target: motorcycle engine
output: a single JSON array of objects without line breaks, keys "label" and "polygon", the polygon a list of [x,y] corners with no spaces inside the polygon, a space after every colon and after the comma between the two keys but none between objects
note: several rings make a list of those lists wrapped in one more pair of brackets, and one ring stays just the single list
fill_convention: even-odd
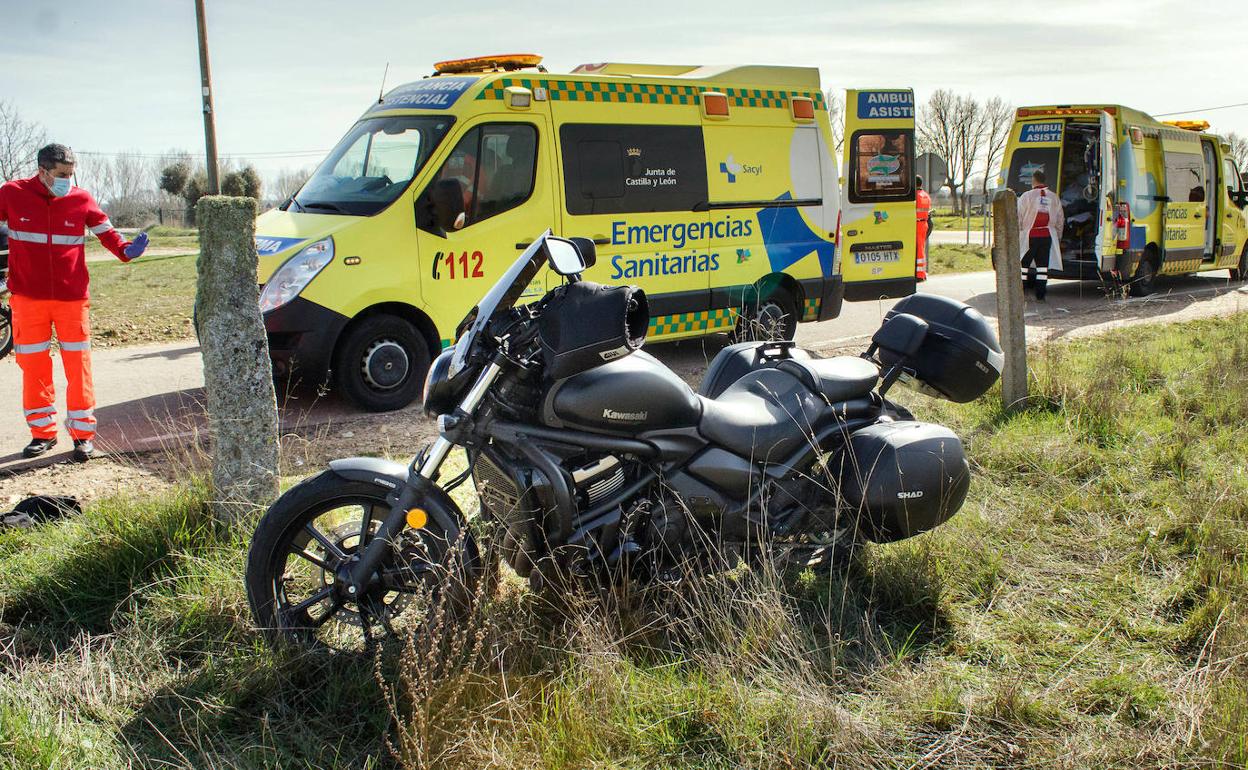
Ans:
[{"label": "motorcycle engine", "polygon": [[578,506],[582,511],[586,511],[609,499],[620,491],[625,483],[624,467],[618,457],[607,455],[595,461],[570,470],[578,499]]}]

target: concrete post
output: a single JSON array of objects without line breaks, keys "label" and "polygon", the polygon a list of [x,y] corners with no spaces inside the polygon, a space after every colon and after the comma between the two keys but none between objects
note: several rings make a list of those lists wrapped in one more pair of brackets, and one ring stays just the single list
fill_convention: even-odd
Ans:
[{"label": "concrete post", "polygon": [[196,212],[201,248],[198,264],[198,281],[195,310],[202,356],[210,429],[213,440],[214,513],[221,520],[234,521],[275,499],[278,492],[278,444],[276,400],[266,336],[258,305],[257,258],[254,242],[254,224],[258,206],[253,198],[210,196],[199,199]]},{"label": "concrete post", "polygon": [[1005,409],[1011,410],[1025,406],[1028,392],[1023,288],[1020,273],[1020,261],[1019,250],[1020,238],[1016,196],[1012,190],[1005,189],[996,193],[992,201],[994,234],[992,252],[996,275],[998,333],[1005,355],[1004,369],[1002,373],[1002,396]]}]

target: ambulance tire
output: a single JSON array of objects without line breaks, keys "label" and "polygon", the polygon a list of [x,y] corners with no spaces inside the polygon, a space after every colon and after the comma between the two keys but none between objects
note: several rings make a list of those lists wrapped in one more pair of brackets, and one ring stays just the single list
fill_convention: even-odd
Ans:
[{"label": "ambulance tire", "polygon": [[[1248,279],[1248,245],[1246,245],[1242,254],[1237,267],[1230,269],[1230,277],[1233,282],[1243,282]],[[0,358],[4,354],[0,352]]]},{"label": "ambulance tire", "polygon": [[6,303],[0,303],[0,359],[4,358],[11,352],[13,345],[13,335],[11,319],[11,310]]},{"label": "ambulance tire", "polygon": [[1148,251],[1137,265],[1135,274],[1130,284],[1129,291],[1132,296],[1139,297],[1147,296],[1155,292],[1157,273],[1157,258],[1155,253]]},{"label": "ambulance tire", "polygon": [[794,339],[798,322],[797,305],[789,291],[781,287],[775,287],[770,289],[766,295],[759,295],[747,299],[732,335],[733,342],[752,341],[789,341]]},{"label": "ambulance tire", "polygon": [[334,381],[339,390],[356,406],[371,412],[385,412],[400,409],[419,399],[431,360],[427,344],[417,329],[405,319],[389,314],[370,315],[348,327],[336,349],[334,363]]}]

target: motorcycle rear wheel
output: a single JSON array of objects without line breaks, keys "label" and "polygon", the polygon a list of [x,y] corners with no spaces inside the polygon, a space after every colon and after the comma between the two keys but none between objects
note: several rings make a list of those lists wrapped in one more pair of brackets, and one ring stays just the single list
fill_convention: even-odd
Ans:
[{"label": "motorcycle rear wheel", "polygon": [[270,507],[256,528],[248,555],[245,583],[254,621],[274,645],[286,642],[343,651],[365,651],[378,636],[413,632],[439,614],[460,613],[471,605],[481,570],[475,545],[462,528],[453,503],[448,499],[430,499],[419,506],[428,517],[421,529],[406,528],[382,565],[381,576],[358,597],[349,595],[345,569],[363,549],[389,511],[389,488],[369,482],[347,480],[328,470],[291,488]]}]

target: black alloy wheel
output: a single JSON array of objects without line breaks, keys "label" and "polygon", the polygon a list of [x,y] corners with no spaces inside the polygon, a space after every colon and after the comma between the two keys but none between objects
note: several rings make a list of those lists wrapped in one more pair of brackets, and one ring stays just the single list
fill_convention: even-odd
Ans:
[{"label": "black alloy wheel", "polygon": [[387,314],[380,314],[366,317],[349,328],[337,348],[334,366],[335,383],[353,403],[366,410],[376,412],[393,411],[407,406],[419,398],[431,360],[428,346],[419,331],[408,320]]},{"label": "black alloy wheel", "polygon": [[11,352],[13,345],[13,333],[11,317],[12,314],[11,309],[6,302],[0,302],[0,359],[4,358]]},{"label": "black alloy wheel", "polygon": [[328,471],[291,489],[270,508],[255,530],[247,561],[246,588],[256,625],[275,643],[290,642],[343,651],[365,651],[378,636],[392,636],[417,630],[443,607],[457,612],[471,603],[478,564],[475,547],[465,539],[456,521],[430,506],[426,511],[427,520],[420,529],[405,528],[376,578],[361,592],[352,591],[348,569],[371,540],[389,510],[388,489],[372,483],[346,480]]},{"label": "black alloy wheel", "polygon": [[1242,282],[1248,279],[1248,244],[1246,244],[1239,261],[1238,266],[1230,269],[1230,279],[1235,282]]},{"label": "black alloy wheel", "polygon": [[751,341],[787,341],[794,339],[798,321],[796,302],[790,293],[782,287],[775,287],[766,293],[747,299],[732,336],[734,342]]},{"label": "black alloy wheel", "polygon": [[1130,292],[1132,296],[1141,297],[1147,296],[1155,292],[1157,275],[1156,258],[1155,254],[1146,254],[1139,263],[1134,276],[1130,284]]}]

